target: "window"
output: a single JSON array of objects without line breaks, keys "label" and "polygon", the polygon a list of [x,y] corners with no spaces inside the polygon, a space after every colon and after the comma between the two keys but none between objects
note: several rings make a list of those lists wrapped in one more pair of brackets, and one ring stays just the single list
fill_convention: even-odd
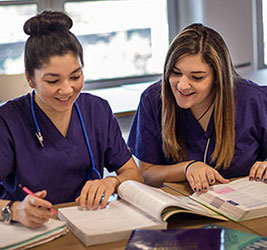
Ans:
[{"label": "window", "polygon": [[126,1],[102,1],[80,2],[69,2],[65,3],[65,11],[73,18],[74,22],[73,33],[77,35],[83,45],[85,65],[84,73],[87,80],[107,79],[129,77],[133,77],[147,75],[160,74],[162,71],[164,59],[168,46],[168,29],[166,1],[160,0],[128,0]]},{"label": "window", "polygon": [[255,18],[256,16],[255,23],[256,24],[254,27],[256,32],[257,42],[256,41],[257,47],[257,64],[258,62],[257,68],[261,69],[262,68],[266,68],[267,66],[267,16],[266,18],[267,10],[267,6],[266,1],[262,0],[257,0],[254,2]]},{"label": "window", "polygon": [[[74,24],[71,30],[78,38],[83,45],[85,66],[84,71],[86,82],[90,84],[90,88],[124,84],[151,81],[157,79],[162,72],[164,60],[169,43],[169,34],[170,28],[168,24],[170,9],[173,11],[171,5],[173,1],[167,0],[84,0],[77,1],[63,0],[0,0],[0,25],[1,33],[6,35],[0,37],[0,74],[15,74],[24,72],[23,54],[24,46],[27,36],[23,31],[23,25],[27,19],[33,16],[39,11],[47,9],[52,9],[63,10],[73,18]],[[172,27],[172,31],[176,31],[176,27]],[[175,16],[171,19],[177,19]]]},{"label": "window", "polygon": [[262,1],[262,11],[261,15],[262,21],[263,30],[262,34],[263,44],[263,48],[264,56],[263,61],[265,68],[267,65],[267,3],[266,1]]},{"label": "window", "polygon": [[20,5],[0,6],[0,15],[1,19],[0,26],[1,33],[0,44],[0,74],[13,74],[25,72],[24,71],[23,55],[25,40],[26,42],[27,36],[23,30],[23,25],[25,21],[37,13],[37,5],[33,4],[29,4],[25,5]]}]

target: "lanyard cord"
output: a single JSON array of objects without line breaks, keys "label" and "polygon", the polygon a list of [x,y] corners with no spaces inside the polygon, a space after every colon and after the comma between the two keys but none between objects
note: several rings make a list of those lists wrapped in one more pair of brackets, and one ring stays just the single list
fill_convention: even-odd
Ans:
[{"label": "lanyard cord", "polygon": [[[77,103],[75,102],[74,104],[79,117],[83,132],[86,144],[89,154],[91,161],[92,167],[93,168],[89,170],[88,176],[88,180],[92,179],[91,178],[91,175],[94,171],[100,180],[102,178],[98,170],[96,169],[92,151],[91,148],[86,130],[83,118],[81,112]],[[31,110],[35,126],[36,130],[36,133],[35,133],[42,147],[44,147],[43,140],[38,122],[35,111],[34,104],[34,98],[35,92],[33,89],[31,97]]]}]

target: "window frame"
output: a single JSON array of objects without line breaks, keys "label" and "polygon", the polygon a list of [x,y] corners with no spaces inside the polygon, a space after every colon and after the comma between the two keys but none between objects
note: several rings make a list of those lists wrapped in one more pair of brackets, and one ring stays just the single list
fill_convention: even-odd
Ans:
[{"label": "window frame", "polygon": [[[114,87],[127,84],[141,83],[146,82],[151,82],[156,80],[160,78],[162,74],[150,74],[152,75],[147,75],[132,77],[127,77],[107,79],[89,80],[85,81],[84,88],[85,90],[92,89],[110,87]],[[60,11],[64,11],[64,4],[68,2],[74,2],[74,0],[45,0],[47,1],[41,0],[5,0],[0,2],[0,6],[14,5],[37,4],[37,8],[38,12],[40,12],[46,9],[51,9]],[[178,14],[177,10],[178,4],[176,0],[167,0],[167,14],[169,30],[169,43],[174,37],[177,33],[179,29],[178,18]],[[96,1],[94,0],[77,0],[76,2]]]},{"label": "window frame", "polygon": [[257,64],[255,68],[260,69],[262,69],[267,68],[267,66],[264,62],[264,39],[263,32],[264,32],[263,28],[263,24],[262,5],[262,0],[256,0],[255,3],[255,11],[254,9],[255,17],[256,17],[254,29],[256,33],[256,40],[257,38],[256,45],[256,51],[257,58],[256,62]]}]

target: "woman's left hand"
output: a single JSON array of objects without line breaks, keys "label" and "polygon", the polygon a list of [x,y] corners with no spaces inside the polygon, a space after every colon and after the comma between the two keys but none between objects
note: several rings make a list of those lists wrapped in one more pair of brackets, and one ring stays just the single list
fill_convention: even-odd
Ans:
[{"label": "woman's left hand", "polygon": [[265,183],[267,183],[267,161],[258,161],[254,163],[250,170],[249,176],[249,180],[262,181]]},{"label": "woman's left hand", "polygon": [[92,209],[94,210],[99,208],[104,208],[107,204],[109,197],[115,192],[117,184],[118,185],[119,184],[117,179],[110,177],[112,178],[107,178],[87,181],[82,190],[80,196],[75,201],[80,203],[81,207],[87,207],[88,209]]}]

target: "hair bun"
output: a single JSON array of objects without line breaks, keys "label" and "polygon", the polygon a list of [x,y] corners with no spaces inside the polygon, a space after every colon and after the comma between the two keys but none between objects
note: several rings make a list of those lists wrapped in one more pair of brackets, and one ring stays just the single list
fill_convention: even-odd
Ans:
[{"label": "hair bun", "polygon": [[65,13],[57,11],[43,11],[43,12],[33,17],[26,21],[23,28],[25,33],[31,36],[42,34],[45,34],[51,32],[55,32],[64,30],[68,30],[72,27],[73,23],[71,18],[66,15]]}]

